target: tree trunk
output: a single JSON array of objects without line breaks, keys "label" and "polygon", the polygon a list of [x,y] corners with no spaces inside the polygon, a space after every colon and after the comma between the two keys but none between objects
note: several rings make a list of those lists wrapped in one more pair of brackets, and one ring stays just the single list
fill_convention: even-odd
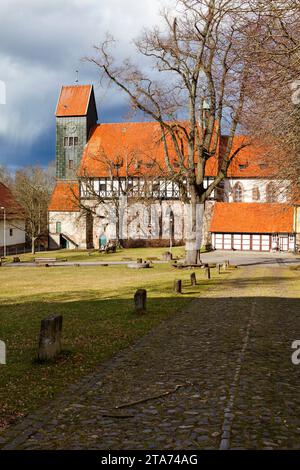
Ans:
[{"label": "tree trunk", "polygon": [[31,253],[34,254],[35,254],[35,242],[36,238],[34,237],[32,237],[32,246]]},{"label": "tree trunk", "polygon": [[185,260],[186,264],[193,265],[200,263],[200,252],[202,241],[203,218],[204,212],[204,203],[199,203],[196,195],[195,190],[191,189],[191,199],[190,203],[187,207],[187,219],[186,238],[185,249],[186,255]]}]

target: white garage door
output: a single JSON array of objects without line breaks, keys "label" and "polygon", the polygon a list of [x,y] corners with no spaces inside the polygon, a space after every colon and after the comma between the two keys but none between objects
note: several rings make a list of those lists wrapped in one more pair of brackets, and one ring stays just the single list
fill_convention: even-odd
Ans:
[{"label": "white garage door", "polygon": [[240,234],[234,234],[233,237],[233,249],[236,250],[242,250],[242,235]]},{"label": "white garage door", "polygon": [[242,234],[242,250],[245,251],[249,251],[251,248],[251,235],[246,234]]},{"label": "white garage door", "polygon": [[[226,250],[249,251],[255,251],[259,252],[262,251],[266,252],[270,251],[270,235],[252,234],[214,234],[214,245],[215,249]],[[287,250],[288,242],[288,238],[285,240],[280,241],[284,246],[283,250]]]},{"label": "white garage door", "polygon": [[223,234],[215,234],[214,237],[215,241],[214,243],[215,249],[219,249],[222,250],[223,248]]}]

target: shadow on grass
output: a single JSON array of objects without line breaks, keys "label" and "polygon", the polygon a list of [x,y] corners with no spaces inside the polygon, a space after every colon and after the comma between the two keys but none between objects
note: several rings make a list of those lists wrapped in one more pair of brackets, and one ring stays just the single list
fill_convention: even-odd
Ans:
[{"label": "shadow on grass", "polygon": [[[245,326],[245,321],[250,315],[255,301],[257,317],[261,319],[261,325],[256,337],[260,339],[257,353],[263,357],[281,353],[277,347],[284,348],[283,358],[290,362],[291,344],[300,334],[300,300],[292,298],[249,297],[219,298],[198,298],[199,309],[193,307],[193,312],[175,315],[176,310],[186,307],[195,298],[182,296],[175,296],[167,298],[149,298],[148,303],[148,314],[140,316],[134,313],[131,299],[116,299],[94,300],[65,303],[33,302],[29,304],[0,306],[1,337],[7,344],[7,365],[1,369],[0,384],[0,422],[12,422],[13,416],[25,413],[50,400],[71,384],[93,371],[102,363],[143,336],[164,319],[173,326],[171,335],[166,331],[166,336],[159,342],[157,355],[163,359],[165,350],[175,348],[179,341],[180,345],[186,353],[193,348],[191,340],[195,334],[202,334],[213,339],[210,345],[203,343],[203,348],[207,349],[207,362],[211,361],[210,352],[219,353],[226,361],[237,348],[235,330],[228,337],[228,324],[237,329],[237,335],[241,330],[240,325]],[[52,314],[62,314],[64,319],[63,326],[63,342],[64,354],[53,363],[42,364],[32,363],[36,357],[40,320]],[[183,361],[182,368],[187,367]],[[172,370],[171,362],[168,370]],[[185,321],[188,314],[189,320]]]}]

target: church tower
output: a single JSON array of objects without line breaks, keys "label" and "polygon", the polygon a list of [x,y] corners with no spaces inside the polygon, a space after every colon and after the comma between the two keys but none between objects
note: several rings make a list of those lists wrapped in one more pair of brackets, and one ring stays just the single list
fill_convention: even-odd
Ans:
[{"label": "church tower", "polygon": [[77,169],[81,160],[84,148],[86,144],[91,130],[97,123],[98,119],[93,85],[75,85],[73,86],[63,86],[61,91],[56,110],[56,176],[58,180],[75,180]]}]

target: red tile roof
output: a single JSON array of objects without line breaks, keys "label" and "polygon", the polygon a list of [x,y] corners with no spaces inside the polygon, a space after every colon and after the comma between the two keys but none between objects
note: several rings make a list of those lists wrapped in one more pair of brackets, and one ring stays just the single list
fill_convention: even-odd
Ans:
[{"label": "red tile roof", "polygon": [[56,212],[79,212],[78,200],[79,190],[79,186],[77,182],[62,181],[58,181],[55,186],[48,208],[49,211]]},{"label": "red tile roof", "polygon": [[90,99],[93,88],[91,85],[77,85],[75,86],[63,86],[61,91],[56,110],[56,117],[79,116],[86,116]]},{"label": "red tile roof", "polygon": [[[3,207],[5,208],[6,216],[8,219],[19,218],[24,219],[24,212],[21,206],[16,200],[11,191],[7,186],[2,183],[0,183],[0,208]],[[0,209],[0,219],[2,220],[4,217],[4,211]]]},{"label": "red tile roof", "polygon": [[[121,160],[123,163],[118,172],[119,176],[125,176],[127,170],[133,176],[165,173],[165,160],[163,144],[161,140],[161,132],[159,124],[155,122],[134,122],[130,123],[101,124],[94,127],[84,151],[82,161],[79,170],[79,176],[87,175],[90,177],[109,176],[110,162],[118,163]],[[218,163],[216,158],[212,158],[208,161],[207,170],[207,174],[212,175],[216,174]],[[176,162],[176,158],[175,151],[170,150],[170,158],[172,163]],[[169,139],[170,144],[169,148],[173,150],[173,146]],[[136,164],[138,162],[138,170]]]},{"label": "red tile roof", "polygon": [[[161,140],[161,132],[159,124],[155,122],[133,122],[126,123],[100,124],[94,127],[84,151],[79,171],[79,176],[87,175],[91,177],[109,176],[109,170],[112,162],[117,163],[120,159],[123,163],[118,172],[119,176],[125,176],[127,170],[133,176],[139,176],[133,161],[139,161],[139,175],[165,171],[165,161],[163,144]],[[231,156],[241,144],[248,143],[247,147],[243,148],[233,160],[228,171],[228,177],[243,178],[270,177],[277,173],[268,158],[267,148],[257,143],[250,142],[248,136],[235,136]],[[220,144],[219,157],[209,158],[206,169],[206,176],[216,176],[218,168],[218,158],[221,159],[225,149],[227,138],[222,136]],[[168,139],[172,163],[177,161],[172,142]],[[156,162],[150,171],[151,163]],[[127,158],[128,164],[124,163]]]},{"label": "red tile roof", "polygon": [[[237,135],[234,137],[231,155],[243,144],[248,144],[245,148],[241,149],[230,165],[228,172],[228,177],[239,178],[253,178],[260,177],[260,178],[276,176],[276,170],[275,163],[270,161],[270,158],[268,154],[268,147],[257,142],[253,142],[249,137],[241,135]],[[220,150],[220,156],[224,152],[227,140],[227,139],[224,135],[221,139]]]},{"label": "red tile roof", "polygon": [[216,203],[214,209],[210,230],[211,232],[220,233],[293,233],[294,229],[294,208],[286,204],[250,203]]}]

